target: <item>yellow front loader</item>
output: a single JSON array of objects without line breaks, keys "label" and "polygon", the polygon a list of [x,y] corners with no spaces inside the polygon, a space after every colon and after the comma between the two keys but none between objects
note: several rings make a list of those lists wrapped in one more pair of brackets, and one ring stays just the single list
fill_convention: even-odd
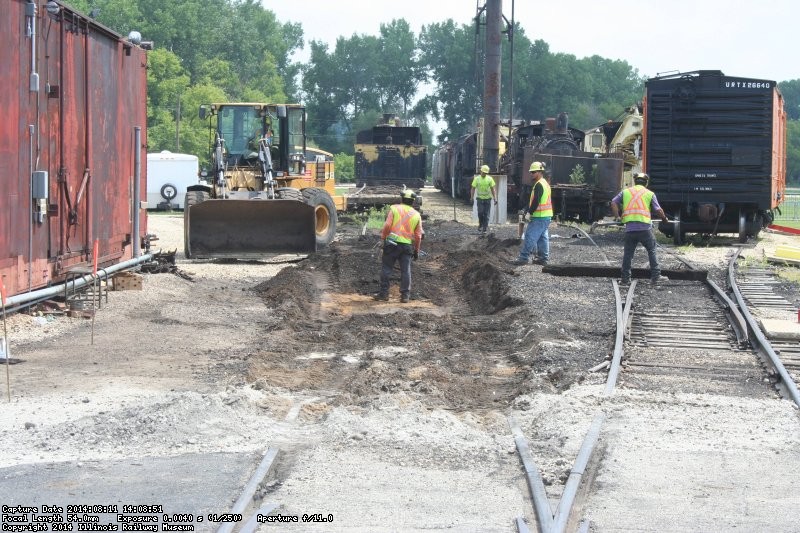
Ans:
[{"label": "yellow front loader", "polygon": [[335,236],[337,221],[337,201],[344,206],[344,199],[335,196],[334,166],[332,158],[307,148],[305,131],[306,115],[304,106],[251,103],[220,103],[200,107],[200,119],[208,119],[212,140],[212,171],[209,184],[194,185],[187,189],[184,214],[185,254],[187,258],[257,258],[270,254],[293,253],[312,253],[330,243]]}]

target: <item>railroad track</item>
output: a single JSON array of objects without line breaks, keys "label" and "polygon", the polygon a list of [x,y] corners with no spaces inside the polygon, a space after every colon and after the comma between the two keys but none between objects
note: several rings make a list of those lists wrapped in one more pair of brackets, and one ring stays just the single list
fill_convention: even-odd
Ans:
[{"label": "railroad track", "polygon": [[[736,282],[740,292],[750,306],[768,313],[785,314],[793,318],[798,312],[797,306],[787,300],[774,290],[779,283],[773,270],[759,266],[755,267],[750,266],[743,269],[737,270],[737,277]],[[796,382],[800,382],[800,342],[788,340],[773,340],[770,344]]]},{"label": "railroad track", "polygon": [[[747,304],[757,302],[785,310],[790,303],[772,294],[770,281],[765,272],[751,272],[741,292],[736,282],[735,269],[738,250],[729,263],[728,280],[734,299],[712,281],[670,281],[654,286],[634,280],[623,293],[615,279],[611,282],[615,294],[617,331],[612,359],[596,368],[609,368],[604,397],[612,396],[619,380],[627,387],[658,390],[670,383],[672,390],[702,394],[717,390],[722,393],[765,398],[773,395],[770,385],[774,385],[781,395],[800,406],[800,395],[797,388],[800,374],[800,346],[796,343],[780,343],[770,344],[749,312]],[[557,508],[553,510],[522,431],[512,418],[509,422],[526,476],[537,520],[537,531],[550,533],[566,531],[569,526],[588,532],[589,522],[571,516],[580,483],[602,431],[605,415],[600,407],[584,440]],[[531,531],[522,517],[515,520],[518,532]]]},{"label": "railroad track", "polygon": [[749,267],[740,272],[737,280],[737,284],[742,295],[751,306],[762,309],[767,309],[779,311],[797,312],[797,307],[780,295],[775,293],[774,287],[779,283],[772,270],[759,267]]},{"label": "railroad track", "polygon": [[[626,385],[653,388],[660,386],[659,381],[684,376],[691,378],[701,373],[726,388],[739,387],[741,394],[764,394],[757,382],[772,381],[780,393],[800,406],[800,395],[797,391],[798,376],[787,373],[786,367],[798,368],[798,343],[780,342],[778,352],[760,330],[748,307],[748,303],[757,302],[775,309],[797,311],[789,302],[772,292],[773,281],[767,271],[760,269],[748,270],[741,284],[737,282],[736,262],[740,252],[738,247],[728,264],[728,281],[733,299],[713,281],[668,281],[654,288],[647,284],[631,283],[625,303],[617,288],[618,326],[617,342],[610,368],[624,366]],[[609,376],[606,392],[611,393],[619,371]],[[700,392],[708,392],[704,381]]]},{"label": "railroad track", "polygon": [[[737,259],[741,250],[739,249],[731,258],[728,267],[728,282],[736,298],[737,302],[753,336],[752,343],[760,358],[764,363],[779,392],[785,397],[791,399],[796,405],[800,407],[800,392],[797,387],[800,382],[800,372],[790,373],[781,355],[769,341],[760,329],[759,325],[748,309],[744,295],[740,289],[737,280],[735,267]],[[787,346],[785,358],[789,363],[791,368],[796,369],[797,342],[792,345]],[[787,343],[781,343],[782,347]]]},{"label": "railroad track", "polygon": [[745,335],[737,332],[729,310],[721,306],[714,298],[718,293],[706,283],[692,281],[670,281],[655,290],[647,284],[638,284],[629,315],[629,324],[625,324],[623,369],[624,386],[650,390],[659,390],[669,384],[677,390],[700,393],[712,391],[764,397],[771,395],[769,389],[764,386],[764,370],[756,354],[747,344]]}]

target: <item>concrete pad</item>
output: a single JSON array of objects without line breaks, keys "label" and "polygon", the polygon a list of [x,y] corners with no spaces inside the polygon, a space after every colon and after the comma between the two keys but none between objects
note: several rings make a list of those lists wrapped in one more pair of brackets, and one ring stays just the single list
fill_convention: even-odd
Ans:
[{"label": "concrete pad", "polygon": [[773,319],[762,319],[760,321],[762,330],[769,339],[790,340],[800,340],[800,322],[787,320]]}]

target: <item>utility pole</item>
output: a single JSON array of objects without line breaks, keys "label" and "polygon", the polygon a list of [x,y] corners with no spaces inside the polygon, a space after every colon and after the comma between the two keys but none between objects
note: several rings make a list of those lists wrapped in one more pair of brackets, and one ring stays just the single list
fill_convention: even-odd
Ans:
[{"label": "utility pole", "polygon": [[484,153],[483,162],[489,166],[492,172],[496,172],[499,158],[500,90],[501,86],[502,24],[502,0],[486,0],[486,35],[485,58],[484,87],[484,137],[483,141]]}]

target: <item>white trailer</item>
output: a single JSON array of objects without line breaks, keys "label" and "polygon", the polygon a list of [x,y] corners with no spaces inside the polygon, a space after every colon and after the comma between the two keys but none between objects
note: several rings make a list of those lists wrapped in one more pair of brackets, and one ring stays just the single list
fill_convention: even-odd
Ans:
[{"label": "white trailer", "polygon": [[147,205],[149,209],[183,209],[187,187],[199,183],[199,161],[197,156],[186,154],[174,153],[165,150],[159,153],[147,153]]}]

